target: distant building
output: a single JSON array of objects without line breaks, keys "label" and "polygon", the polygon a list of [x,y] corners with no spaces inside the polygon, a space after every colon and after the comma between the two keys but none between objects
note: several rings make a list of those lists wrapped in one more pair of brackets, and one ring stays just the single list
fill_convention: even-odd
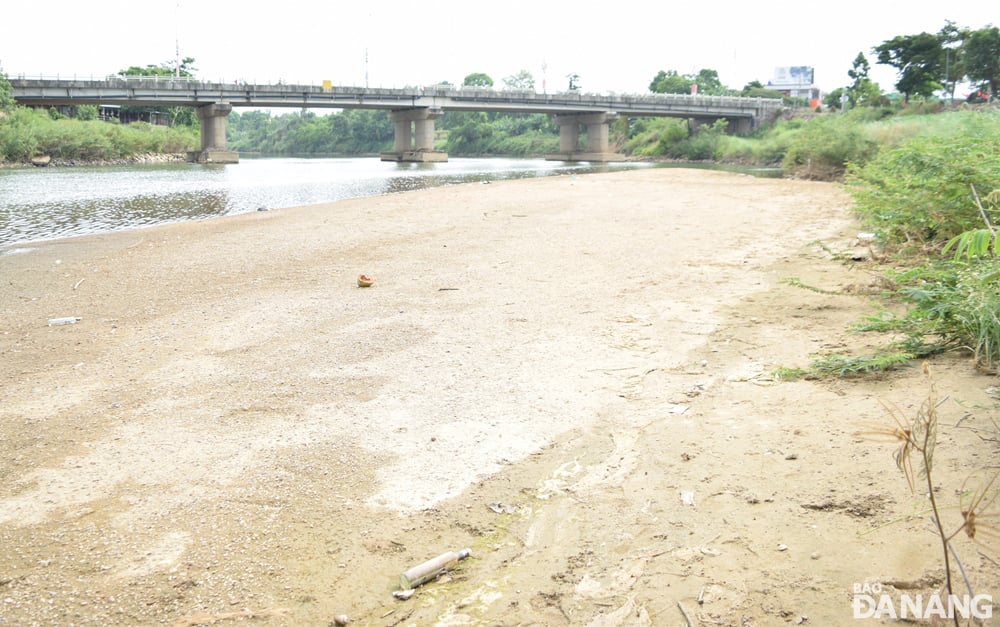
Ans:
[{"label": "distant building", "polygon": [[806,66],[788,66],[775,68],[774,78],[768,82],[768,88],[793,98],[800,98],[809,102],[811,106],[818,106],[821,96],[821,92],[814,82],[814,68]]}]

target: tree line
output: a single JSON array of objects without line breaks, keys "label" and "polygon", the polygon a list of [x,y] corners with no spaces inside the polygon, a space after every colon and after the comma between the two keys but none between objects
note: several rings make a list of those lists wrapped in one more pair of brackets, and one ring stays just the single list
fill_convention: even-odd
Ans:
[{"label": "tree line", "polygon": [[[385,111],[349,109],[327,115],[319,115],[309,109],[274,116],[262,111],[232,112],[227,119],[227,140],[232,150],[267,154],[373,154],[392,150],[394,142],[394,128]],[[526,156],[554,152],[558,149],[558,126],[545,114],[507,114],[450,111],[434,123],[437,132],[436,147],[449,153],[470,155],[495,154]],[[534,77],[526,69],[503,79],[504,90],[534,90]],[[494,88],[494,80],[484,72],[467,74],[462,83],[462,87]],[[440,81],[439,86],[454,86],[447,81]]]},{"label": "tree line", "polygon": [[966,80],[972,85],[975,97],[985,99],[995,97],[997,86],[1000,81],[1000,28],[989,26],[976,30],[956,26],[953,22],[947,21],[944,27],[935,34],[924,32],[914,35],[898,36],[884,42],[873,49],[879,64],[885,64],[898,69],[898,79],[894,87],[908,100],[912,96],[932,97],[937,90],[943,90],[954,98],[956,84]]}]

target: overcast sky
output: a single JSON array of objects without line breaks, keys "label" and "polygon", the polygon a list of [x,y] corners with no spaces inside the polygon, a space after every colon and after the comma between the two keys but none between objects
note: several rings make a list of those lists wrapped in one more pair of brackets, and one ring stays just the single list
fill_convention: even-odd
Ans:
[{"label": "overcast sky", "polygon": [[173,63],[178,48],[181,57],[194,57],[197,77],[212,80],[320,84],[326,78],[337,84],[382,87],[420,86],[446,81],[459,85],[468,73],[485,72],[500,86],[503,79],[525,69],[535,77],[537,91],[558,91],[567,88],[569,74],[578,74],[581,89],[592,92],[643,93],[660,69],[692,74],[703,68],[715,69],[725,85],[739,89],[754,79],[766,84],[778,66],[813,66],[816,83],[826,92],[850,83],[847,72],[859,51],[868,56],[874,80],[889,91],[897,78],[893,68],[877,65],[871,48],[895,36],[939,31],[948,20],[977,30],[1000,20],[995,4],[981,0],[948,2],[916,0],[903,3],[874,0],[735,2],[643,2],[422,0],[252,2],[233,0],[161,0],[157,2],[49,0],[8,3],[0,10],[0,68],[9,75],[102,77],[134,65]]}]

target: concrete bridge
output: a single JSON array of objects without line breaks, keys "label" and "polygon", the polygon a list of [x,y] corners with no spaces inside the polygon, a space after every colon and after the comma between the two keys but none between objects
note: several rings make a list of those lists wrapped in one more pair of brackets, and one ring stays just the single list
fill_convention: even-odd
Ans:
[{"label": "concrete bridge", "polygon": [[[192,154],[191,159],[205,163],[238,163],[238,155],[226,149],[225,119],[234,107],[361,108],[386,110],[394,125],[394,149],[381,155],[384,161],[446,161],[448,154],[434,149],[434,121],[445,111],[475,111],[517,113],[540,113],[552,115],[560,128],[560,150],[546,159],[570,161],[614,161],[623,157],[608,150],[609,124],[619,116],[662,116],[684,118],[694,125],[725,119],[730,133],[747,133],[776,116],[783,104],[777,99],[661,94],[637,95],[600,95],[572,92],[541,95],[532,91],[495,91],[491,89],[456,88],[450,85],[397,89],[333,86],[207,82],[195,78],[164,76],[110,76],[102,80],[84,79],[9,78],[14,98],[19,104],[34,106],[109,104],[132,106],[195,106],[201,125],[201,150]],[[585,127],[586,146],[580,146],[580,127]]]}]

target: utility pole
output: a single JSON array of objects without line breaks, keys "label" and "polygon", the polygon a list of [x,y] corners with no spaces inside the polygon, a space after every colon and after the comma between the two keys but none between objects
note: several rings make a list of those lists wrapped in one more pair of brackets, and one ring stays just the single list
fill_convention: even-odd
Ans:
[{"label": "utility pole", "polygon": [[180,67],[179,44],[179,2],[177,2],[175,6],[175,77],[180,78]]}]

